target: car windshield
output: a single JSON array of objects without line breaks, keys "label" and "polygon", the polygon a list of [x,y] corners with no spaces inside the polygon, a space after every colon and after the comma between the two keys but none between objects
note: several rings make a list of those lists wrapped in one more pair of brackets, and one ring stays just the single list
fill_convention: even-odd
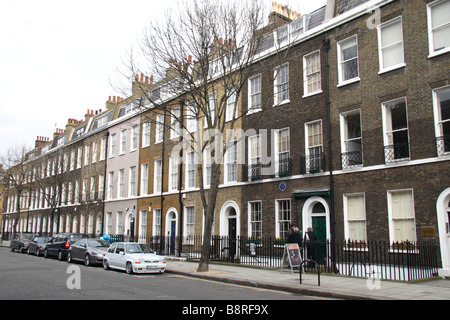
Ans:
[{"label": "car windshield", "polygon": [[38,237],[34,238],[34,241],[41,243],[47,243],[51,242],[52,238],[50,237]]},{"label": "car windshield", "polygon": [[84,238],[86,237],[82,234],[73,234],[69,235],[69,240],[74,242],[83,238]]},{"label": "car windshield", "polygon": [[145,244],[139,244],[139,245],[141,248],[143,253],[154,253],[154,249],[153,251],[152,249],[149,245]]},{"label": "car windshield", "polygon": [[20,239],[25,240],[30,240],[35,236],[32,234],[21,234],[20,237]]},{"label": "car windshield", "polygon": [[143,252],[139,244],[135,243],[137,244],[127,244],[125,247],[126,253],[129,254],[139,253],[143,253]]},{"label": "car windshield", "polygon": [[110,243],[106,241],[101,239],[97,239],[95,240],[88,240],[88,247],[109,247]]}]

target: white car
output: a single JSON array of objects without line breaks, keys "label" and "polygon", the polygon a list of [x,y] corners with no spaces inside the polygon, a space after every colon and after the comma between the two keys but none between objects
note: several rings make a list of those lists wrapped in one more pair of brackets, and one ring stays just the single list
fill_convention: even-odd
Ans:
[{"label": "white car", "polygon": [[154,253],[147,244],[141,244],[133,242],[117,242],[112,244],[111,244],[104,256],[103,265],[105,270],[114,269],[123,270],[130,274],[133,273],[163,273],[166,268],[166,262],[165,258]]}]

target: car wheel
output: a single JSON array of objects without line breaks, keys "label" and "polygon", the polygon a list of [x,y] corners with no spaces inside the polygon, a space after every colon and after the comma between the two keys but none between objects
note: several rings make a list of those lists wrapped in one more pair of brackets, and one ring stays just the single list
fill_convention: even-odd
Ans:
[{"label": "car wheel", "polygon": [[44,257],[47,258],[49,257],[48,252],[48,251],[46,248],[44,252]]},{"label": "car wheel", "polygon": [[131,262],[127,262],[126,267],[126,273],[128,274],[132,274],[133,272],[133,270]]},{"label": "car wheel", "polygon": [[59,250],[58,255],[57,257],[59,261],[62,261],[63,259],[63,255],[61,250],[60,252]]},{"label": "car wheel", "polygon": [[68,252],[67,258],[67,262],[70,263],[74,262],[73,261],[72,257],[71,252]]},{"label": "car wheel", "polygon": [[11,247],[11,252],[14,252],[15,249],[13,248],[15,247]]},{"label": "car wheel", "polygon": [[39,246],[36,250],[36,256],[40,256],[40,251]]},{"label": "car wheel", "polygon": [[105,270],[109,270],[110,269],[108,261],[105,259],[103,261],[103,267]]},{"label": "car wheel", "polygon": [[90,266],[90,258],[89,254],[86,254],[84,261],[84,262],[86,266]]}]

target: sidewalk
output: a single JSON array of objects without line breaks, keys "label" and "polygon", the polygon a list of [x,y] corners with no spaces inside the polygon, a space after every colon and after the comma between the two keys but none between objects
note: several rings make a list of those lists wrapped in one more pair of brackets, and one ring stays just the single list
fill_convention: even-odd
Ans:
[{"label": "sidewalk", "polygon": [[[184,259],[167,257],[167,267],[166,272],[170,273],[222,282],[288,292],[304,295],[341,299],[376,300],[450,300],[450,280],[432,280],[415,283],[411,283],[396,281],[374,281],[370,279],[320,274],[320,287],[317,274],[302,274],[302,284],[298,272],[291,273],[290,269],[284,269],[282,273],[279,269],[265,269],[234,265],[210,264],[208,272],[197,272],[198,262],[189,262]],[[9,247],[9,241],[2,241],[0,247]]]},{"label": "sidewalk", "polygon": [[304,295],[343,299],[376,300],[450,300],[450,280],[431,280],[418,283],[411,283],[395,281],[379,281],[334,275],[320,275],[320,286],[318,286],[318,274],[302,274],[302,284],[300,284],[298,272],[291,273],[290,269],[278,270],[271,270],[230,265],[210,264],[208,272],[196,272],[199,263],[167,258],[167,267],[166,272],[223,282],[283,291]]}]

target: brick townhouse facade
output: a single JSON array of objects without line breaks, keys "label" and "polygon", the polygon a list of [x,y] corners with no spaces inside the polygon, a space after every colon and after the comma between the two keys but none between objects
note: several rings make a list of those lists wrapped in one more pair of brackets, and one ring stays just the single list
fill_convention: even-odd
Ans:
[{"label": "brick townhouse facade", "polygon": [[[213,234],[226,236],[286,238],[291,222],[304,231],[311,226],[320,239],[382,240],[388,243],[429,240],[439,244],[442,274],[450,274],[449,214],[450,210],[449,122],[450,74],[448,66],[450,22],[448,16],[450,0],[418,1],[394,0],[328,0],[326,6],[308,14],[294,16],[278,10],[275,2],[268,26],[258,32],[260,39],[253,68],[237,105],[238,111],[244,115],[234,125],[247,135],[236,150],[236,157],[245,160],[233,166],[223,165],[214,217]],[[76,192],[82,200],[76,201],[67,195],[59,208],[66,229],[94,234],[100,233],[133,235],[142,242],[153,236],[181,236],[184,245],[188,236],[203,234],[204,216],[199,187],[199,173],[193,163],[190,152],[172,153],[183,139],[167,126],[174,123],[170,115],[151,108],[134,108],[142,96],[141,90],[148,90],[149,94],[157,94],[167,79],[157,82],[136,76],[132,94],[128,99],[110,99],[106,104],[106,111],[86,115],[86,119],[55,135],[55,139],[67,135],[66,142],[60,145],[68,159],[62,175],[66,178],[64,190]],[[186,96],[174,96],[164,102],[173,112],[186,116]],[[13,190],[5,198],[4,219],[15,210]],[[30,212],[34,216],[49,214],[49,207],[35,206]],[[58,149],[58,142],[41,143],[50,151]],[[84,165],[72,164],[73,156],[82,159]],[[207,173],[207,162],[204,158],[201,171]],[[48,158],[46,152],[35,158]],[[32,231],[44,231],[42,222],[39,228]],[[179,244],[175,244],[172,250],[180,250]]]}]

